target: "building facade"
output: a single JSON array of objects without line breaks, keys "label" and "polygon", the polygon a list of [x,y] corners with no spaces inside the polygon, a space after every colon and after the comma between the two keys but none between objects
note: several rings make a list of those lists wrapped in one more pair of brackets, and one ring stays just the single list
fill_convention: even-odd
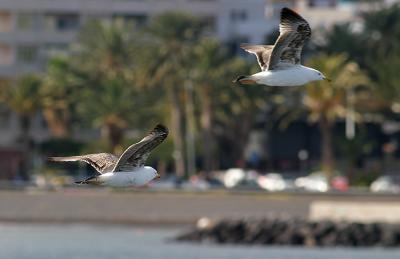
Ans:
[{"label": "building facade", "polygon": [[[335,23],[348,21],[356,19],[358,9],[360,5],[355,1],[327,0],[0,0],[0,78],[14,78],[26,73],[41,72],[50,56],[60,53],[66,53],[70,44],[75,41],[78,32],[87,21],[95,19],[106,22],[118,20],[140,24],[144,24],[153,16],[166,11],[184,11],[200,17],[209,24],[211,34],[224,42],[232,42],[237,45],[241,42],[264,44],[273,42],[265,42],[268,35],[279,27],[279,10],[285,6],[292,7],[303,15],[310,23],[313,28],[328,27]],[[0,146],[11,145],[18,134],[18,119],[6,109],[0,106]],[[31,130],[32,137],[38,141],[46,139],[49,135],[42,118],[38,115],[34,121]]]},{"label": "building facade", "polygon": [[210,26],[212,34],[221,40],[240,39],[249,42],[259,42],[277,25],[277,21],[271,22],[269,18],[264,15],[267,1],[262,0],[143,0],[30,0],[1,0],[0,5],[0,77],[12,77],[22,73],[41,71],[48,57],[57,53],[66,51],[69,44],[75,40],[78,30],[89,20],[114,21],[112,20],[132,21],[143,25],[150,17],[166,11],[183,11],[199,16],[207,22]]}]

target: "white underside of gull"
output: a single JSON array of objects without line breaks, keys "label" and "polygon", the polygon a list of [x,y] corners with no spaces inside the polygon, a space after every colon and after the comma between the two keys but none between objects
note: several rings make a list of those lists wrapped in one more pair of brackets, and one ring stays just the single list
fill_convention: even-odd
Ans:
[{"label": "white underside of gull", "polygon": [[114,187],[139,187],[145,185],[151,181],[154,177],[152,173],[156,171],[154,168],[147,166],[137,167],[134,171],[128,172],[109,172],[98,176],[96,180],[102,185]]},{"label": "white underside of gull", "polygon": [[292,66],[287,66],[281,69],[263,71],[252,75],[250,78],[254,80],[259,84],[262,84],[270,86],[298,86],[303,85],[316,80],[315,76],[316,70],[311,68],[300,65],[290,65]]}]

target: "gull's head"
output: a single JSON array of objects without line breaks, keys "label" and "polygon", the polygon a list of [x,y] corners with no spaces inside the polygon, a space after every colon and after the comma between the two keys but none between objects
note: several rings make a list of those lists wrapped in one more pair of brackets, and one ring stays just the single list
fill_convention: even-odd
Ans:
[{"label": "gull's head", "polygon": [[160,175],[154,168],[150,168],[153,170],[151,172],[152,180],[157,179],[161,178],[160,177]]},{"label": "gull's head", "polygon": [[332,81],[328,78],[321,72],[317,70],[312,71],[313,73],[312,72],[313,81],[320,81],[325,80],[329,82],[330,82]]},{"label": "gull's head", "polygon": [[[160,177],[159,173],[153,168],[149,166],[144,166],[139,172],[140,174],[140,182],[142,182],[138,185],[143,185],[148,183],[152,181],[152,180],[159,179]],[[138,178],[139,180],[139,177],[137,177],[138,179],[135,181],[139,181]]]}]

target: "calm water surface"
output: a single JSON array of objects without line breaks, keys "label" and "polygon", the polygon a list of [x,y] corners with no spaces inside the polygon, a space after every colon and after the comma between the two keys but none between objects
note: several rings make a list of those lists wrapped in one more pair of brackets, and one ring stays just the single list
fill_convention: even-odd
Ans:
[{"label": "calm water surface", "polygon": [[400,259],[400,249],[385,249],[381,248],[365,249],[310,249],[286,247],[230,246],[201,245],[176,243],[167,240],[180,232],[176,229],[161,229],[119,226],[115,227],[104,227],[92,225],[60,225],[0,224],[0,259],[11,259],[95,259],[122,259],[129,258],[152,259],[207,259],[211,258],[232,259],[258,259],[262,258],[275,259],[390,259]]}]

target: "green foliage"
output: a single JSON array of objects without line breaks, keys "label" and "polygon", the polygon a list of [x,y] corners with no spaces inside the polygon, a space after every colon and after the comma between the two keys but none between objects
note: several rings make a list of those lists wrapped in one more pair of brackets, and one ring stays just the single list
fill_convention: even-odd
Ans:
[{"label": "green foliage", "polygon": [[41,99],[38,95],[41,84],[41,80],[37,76],[33,75],[25,75],[17,80],[14,84],[11,82],[6,82],[2,87],[0,96],[2,101],[11,109],[19,115],[28,117],[32,116],[40,109],[41,105]]},{"label": "green foliage", "polygon": [[72,123],[78,119],[76,112],[76,106],[79,101],[79,94],[84,82],[83,74],[81,73],[73,66],[68,58],[60,56],[61,57],[54,57],[48,61],[46,74],[43,80],[43,84],[39,90],[42,102],[43,115],[46,120],[51,132],[53,136],[64,138],[68,136],[71,132],[73,124]]},{"label": "green foliage", "polygon": [[77,64],[81,70],[86,71],[92,80],[96,80],[98,76],[102,77],[115,76],[119,74],[129,73],[129,69],[133,68],[134,62],[135,48],[137,44],[135,40],[136,35],[133,32],[133,28],[116,23],[107,24],[95,21],[87,23],[78,36],[78,41],[72,53],[74,59],[73,63]]},{"label": "green foliage", "polygon": [[[171,153],[175,154],[176,161],[185,157],[185,132],[192,127],[190,122],[194,122],[197,152],[203,160],[207,155],[216,160],[219,154],[224,153],[232,162],[242,158],[249,132],[257,122],[257,115],[265,109],[273,110],[288,123],[296,118],[308,118],[313,122],[329,124],[327,130],[338,118],[343,118],[349,110],[348,103],[352,103],[356,120],[362,121],[362,112],[380,109],[393,103],[400,102],[400,75],[397,70],[400,65],[400,7],[396,6],[363,15],[364,25],[358,28],[351,24],[336,26],[327,34],[325,45],[320,47],[326,54],[314,55],[307,64],[325,73],[333,82],[316,82],[304,87],[286,89],[269,87],[232,85],[231,81],[238,75],[252,73],[259,69],[253,59],[249,63],[230,54],[221,42],[204,37],[207,29],[201,19],[184,13],[176,12],[165,13],[153,17],[148,25],[142,29],[114,23],[89,22],[82,30],[68,57],[54,57],[49,61],[43,80],[31,75],[21,78],[15,85],[11,83],[1,88],[0,95],[2,102],[21,116],[28,119],[41,109],[54,137],[59,137],[59,142],[45,144],[44,149],[60,148],[65,138],[71,136],[75,128],[101,128],[101,139],[88,143],[81,152],[107,150],[119,152],[135,140],[126,138],[126,129],[135,129],[143,133],[159,122],[167,124],[171,131],[169,139],[155,151],[151,163],[160,160],[171,162]],[[67,141],[65,153],[73,152],[73,145]],[[355,150],[361,143],[349,143],[349,149]],[[193,105],[193,114],[187,111],[188,105]],[[193,86],[193,99],[187,92]]]},{"label": "green foliage", "polygon": [[322,116],[327,118],[329,122],[334,122],[339,117],[344,117],[346,113],[346,94],[354,88],[361,85],[366,85],[370,82],[363,71],[361,71],[356,63],[347,61],[347,57],[344,55],[333,55],[329,56],[322,54],[312,58],[308,63],[309,66],[324,72],[327,76],[334,79],[331,83],[325,80],[311,83],[306,86],[306,91],[303,98],[303,103],[309,112],[309,117],[311,121],[318,121]]},{"label": "green foliage", "polygon": [[[231,83],[232,79],[237,75],[250,73],[251,66],[243,60],[230,55],[222,44],[214,40],[204,38],[197,43],[193,48],[193,60],[197,60],[192,69],[193,81],[195,85],[196,103],[201,111],[199,125],[203,132],[208,130],[209,126],[212,136],[208,138],[204,138],[201,143],[205,147],[210,146],[209,149],[203,148],[203,156],[209,153],[213,156],[218,153],[227,153],[230,158],[235,161],[241,159],[248,139],[248,135],[256,120],[256,115],[265,105],[267,101],[266,95],[268,91],[263,87],[255,86],[251,87],[235,86]],[[232,143],[232,148],[228,148],[223,144],[228,142]],[[209,145],[204,141],[212,141]],[[209,121],[205,122],[209,117]]]},{"label": "green foliage", "polygon": [[94,127],[100,127],[112,150],[119,149],[123,136],[123,131],[131,125],[139,125],[139,117],[144,115],[145,111],[143,107],[147,98],[138,92],[135,81],[135,74],[133,69],[136,65],[135,50],[137,43],[135,40],[135,35],[131,29],[117,24],[107,24],[96,22],[91,22],[85,26],[78,38],[78,42],[73,50],[73,54],[70,60],[71,64],[77,71],[71,71],[74,75],[79,75],[81,87],[79,93],[79,100],[76,104],[76,110],[83,121],[90,121]]},{"label": "green foliage", "polygon": [[362,16],[362,24],[354,25],[348,24],[337,26],[327,34],[327,39],[326,44],[322,46],[322,50],[332,53],[339,53],[344,52],[348,54],[349,59],[355,60],[367,72],[369,77],[375,82],[377,96],[384,100],[390,106],[390,102],[398,102],[400,95],[400,76],[398,69],[400,62],[400,5],[394,5],[379,10],[365,13]]},{"label": "green foliage", "polygon": [[351,186],[365,187],[369,187],[373,181],[375,181],[378,177],[382,175],[382,173],[383,172],[379,171],[380,172],[372,170],[368,171],[360,171],[362,170],[355,172],[350,179],[350,182]]},{"label": "green foliage", "polygon": [[199,19],[189,14],[181,12],[167,12],[157,16],[152,20],[150,25],[147,29],[150,34],[155,36],[159,39],[165,42],[170,42],[172,45],[174,41],[184,42],[192,42],[198,40],[203,31],[203,25]]}]

